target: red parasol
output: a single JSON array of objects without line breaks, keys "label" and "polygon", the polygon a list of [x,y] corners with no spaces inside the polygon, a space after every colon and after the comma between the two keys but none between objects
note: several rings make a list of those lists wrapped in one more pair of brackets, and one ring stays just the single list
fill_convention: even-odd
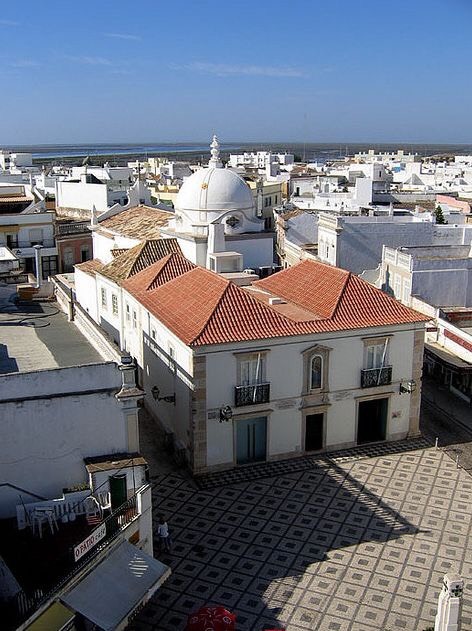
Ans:
[{"label": "red parasol", "polygon": [[236,615],[221,606],[216,606],[214,607],[201,607],[196,613],[189,615],[187,624],[186,631],[235,631]]}]

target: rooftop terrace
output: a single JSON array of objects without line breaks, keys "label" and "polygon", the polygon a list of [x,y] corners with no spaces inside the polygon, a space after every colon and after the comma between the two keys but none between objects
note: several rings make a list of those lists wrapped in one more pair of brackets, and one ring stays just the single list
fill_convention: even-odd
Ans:
[{"label": "rooftop terrace", "polygon": [[54,302],[14,303],[15,291],[13,287],[0,286],[0,374],[58,368],[101,362],[104,360],[73,324],[67,321],[67,317],[59,310]]}]

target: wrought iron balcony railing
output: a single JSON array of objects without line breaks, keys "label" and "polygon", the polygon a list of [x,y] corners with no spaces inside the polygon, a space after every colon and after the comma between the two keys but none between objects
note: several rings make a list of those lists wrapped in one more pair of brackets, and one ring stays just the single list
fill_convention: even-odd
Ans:
[{"label": "wrought iron balcony railing", "polygon": [[392,380],[392,366],[385,366],[381,368],[365,369],[361,371],[361,387],[364,388],[386,385],[390,384]]},{"label": "wrought iron balcony railing", "polygon": [[257,404],[266,403],[270,400],[270,383],[260,383],[262,384],[257,384],[238,386],[235,387],[235,406],[237,407]]}]

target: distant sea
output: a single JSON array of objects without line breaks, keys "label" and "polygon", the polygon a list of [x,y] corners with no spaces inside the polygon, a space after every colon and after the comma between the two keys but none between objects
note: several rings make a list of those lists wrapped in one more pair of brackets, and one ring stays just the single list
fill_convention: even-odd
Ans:
[{"label": "distant sea", "polygon": [[[92,162],[100,162],[92,158],[107,158],[111,164],[124,164],[135,157],[166,155],[173,158],[207,160],[210,152],[209,143],[170,143],[72,144],[28,145],[4,147],[11,150],[31,152],[35,161],[41,163],[66,162],[79,164],[86,156],[90,156]],[[472,145],[462,144],[356,143],[303,143],[297,142],[275,143],[221,143],[221,151],[224,158],[230,153],[261,150],[284,151],[296,154],[299,159],[314,162],[324,162],[371,149],[384,152],[402,149],[408,152],[418,153],[422,156],[450,154],[472,154]]]}]

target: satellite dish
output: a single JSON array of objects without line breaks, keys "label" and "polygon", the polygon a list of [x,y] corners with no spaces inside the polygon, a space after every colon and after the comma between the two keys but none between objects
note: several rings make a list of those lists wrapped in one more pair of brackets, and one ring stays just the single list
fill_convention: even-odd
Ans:
[{"label": "satellite dish", "polygon": [[89,155],[87,155],[82,162],[82,166],[86,166],[91,164],[91,159]]}]

